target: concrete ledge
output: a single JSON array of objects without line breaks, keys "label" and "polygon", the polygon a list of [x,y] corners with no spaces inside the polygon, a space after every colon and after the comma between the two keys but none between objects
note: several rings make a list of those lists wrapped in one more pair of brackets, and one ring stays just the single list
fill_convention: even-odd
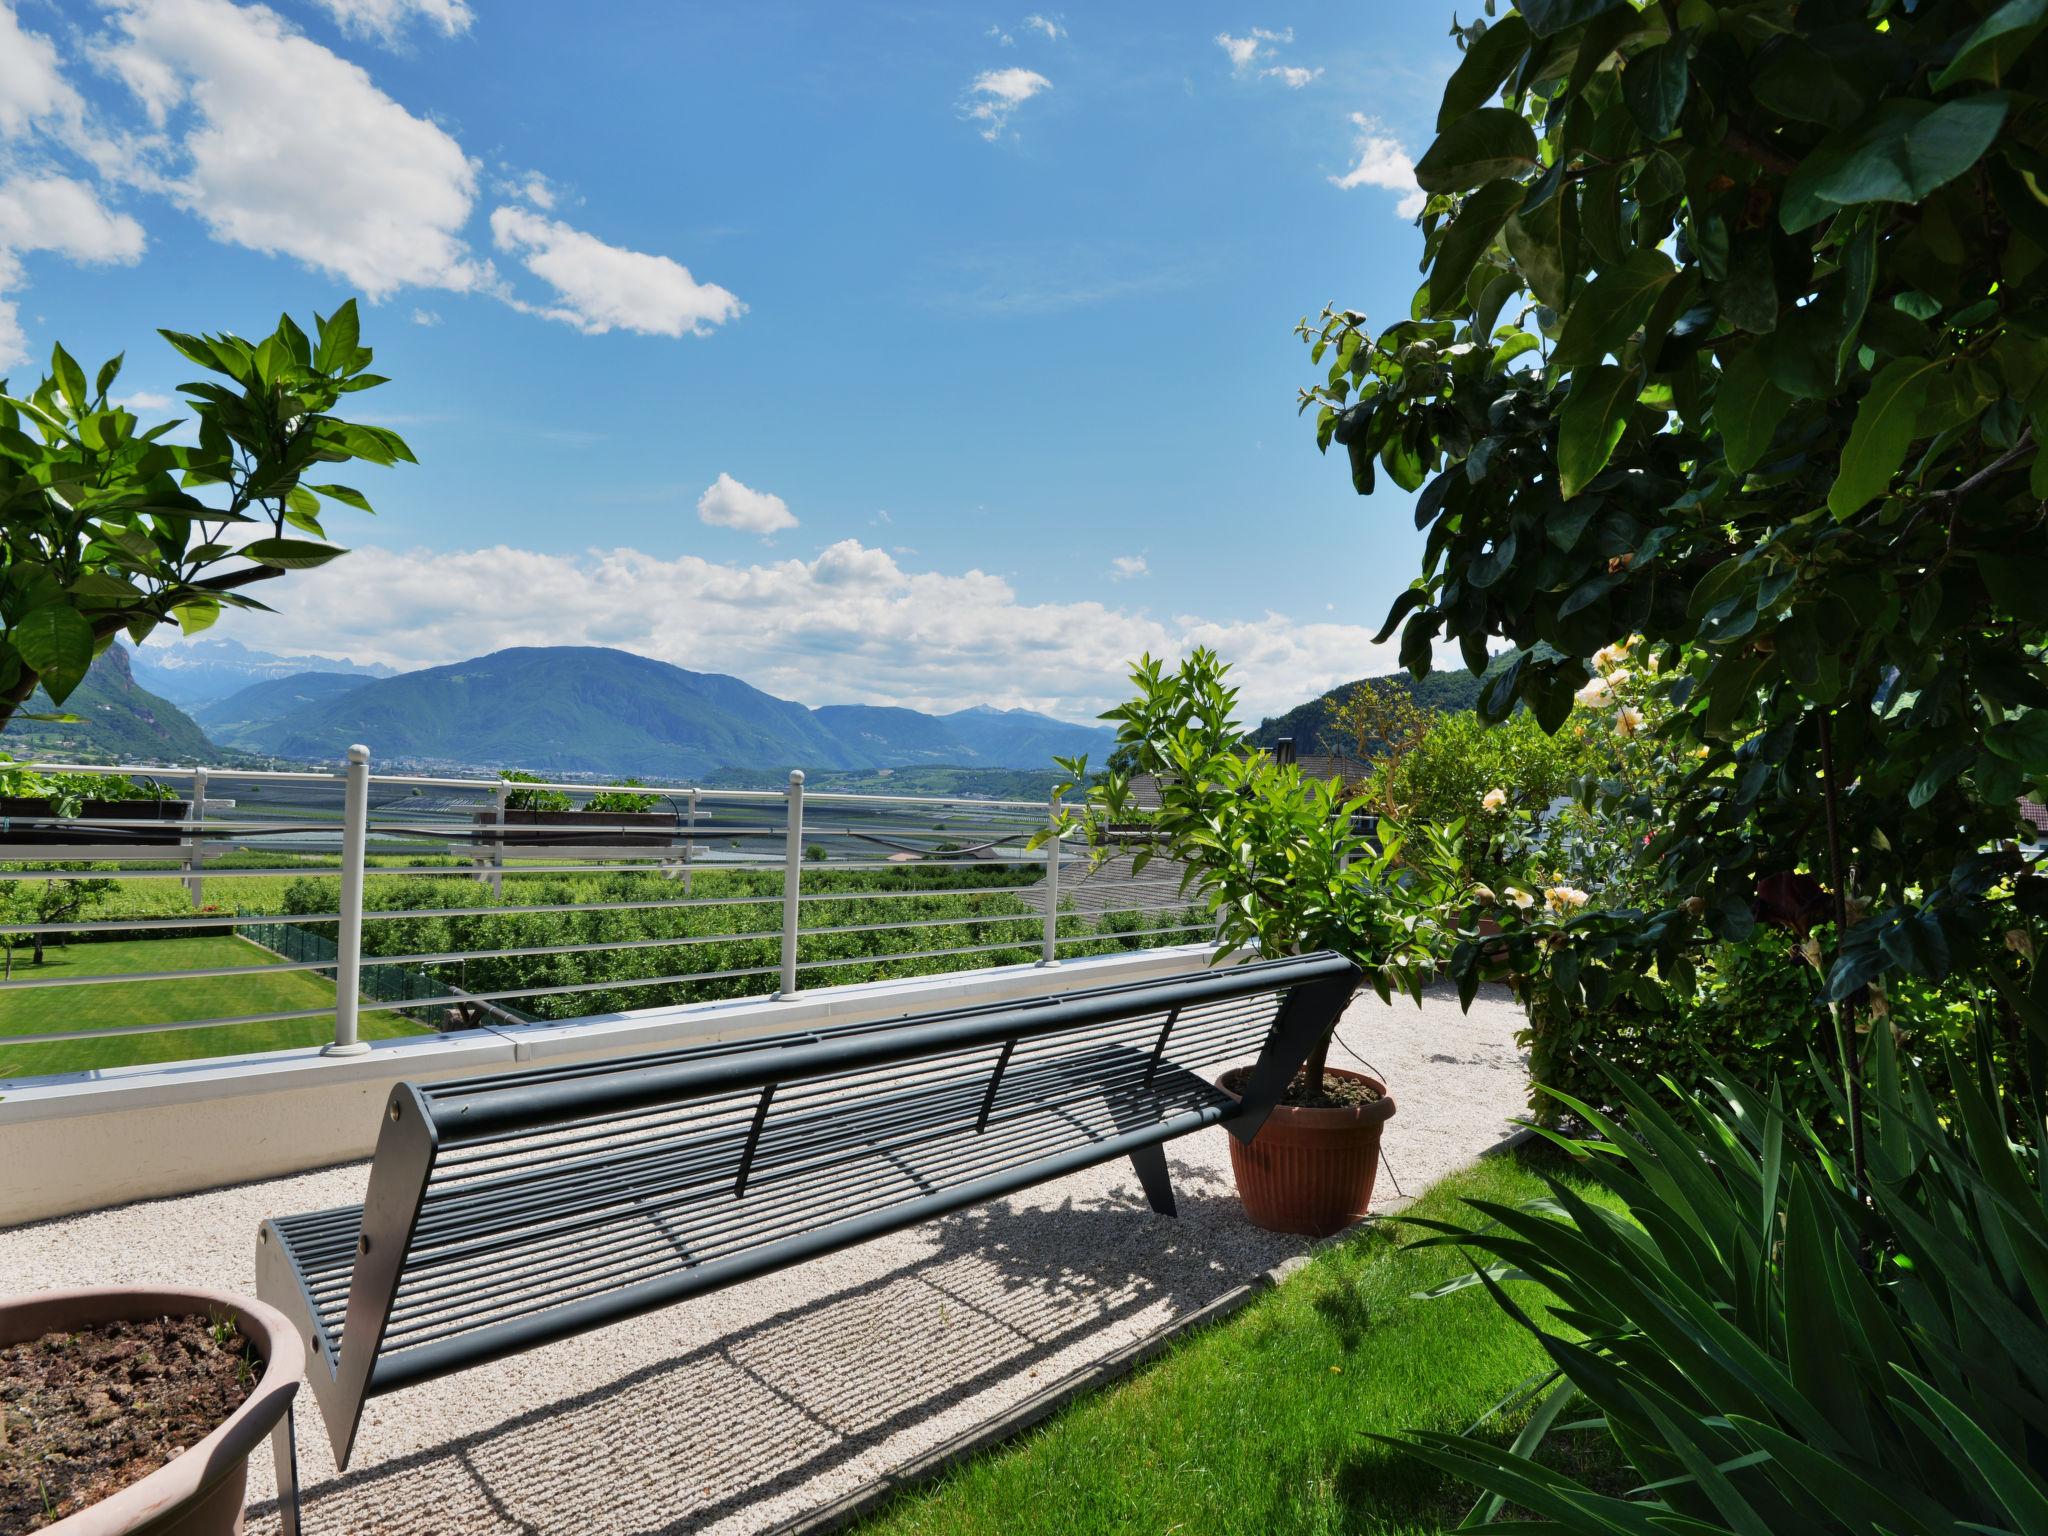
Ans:
[{"label": "concrete ledge", "polygon": [[0,1084],[0,1214],[0,1226],[336,1165],[371,1155],[389,1086],[510,1070],[523,1063],[593,1059],[1043,995],[1204,968],[1212,950],[1205,944],[1076,959],[1053,968],[1019,965],[821,989],[814,992],[629,1011],[549,1025],[505,1026],[377,1042],[360,1057],[326,1057],[311,1048],[172,1064],[141,1066]]}]

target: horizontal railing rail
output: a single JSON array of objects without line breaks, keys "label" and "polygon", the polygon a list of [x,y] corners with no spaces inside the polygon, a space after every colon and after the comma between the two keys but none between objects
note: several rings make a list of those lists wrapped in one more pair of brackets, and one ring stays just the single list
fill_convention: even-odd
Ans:
[{"label": "horizontal railing rail", "polygon": [[[146,1047],[150,1059],[300,1044],[316,1020],[322,1050],[345,1055],[368,1049],[363,1035],[572,1018],[629,1006],[811,987],[1010,961],[1055,966],[1077,954],[1141,949],[1214,935],[1203,901],[1180,892],[1176,871],[1137,878],[1096,870],[1087,851],[1046,835],[1060,824],[1058,803],[938,795],[807,792],[800,772],[780,791],[374,772],[360,747],[339,772],[57,763],[21,764],[44,776],[121,774],[147,782],[176,814],[58,815],[0,817],[0,1080],[68,1069],[67,1041],[86,1065],[118,1064],[121,1039],[189,1033],[189,1039]],[[612,792],[648,798],[641,811],[587,811],[591,797]],[[567,796],[570,809],[514,804],[515,796]],[[58,968],[23,961],[60,944],[68,946]]]}]

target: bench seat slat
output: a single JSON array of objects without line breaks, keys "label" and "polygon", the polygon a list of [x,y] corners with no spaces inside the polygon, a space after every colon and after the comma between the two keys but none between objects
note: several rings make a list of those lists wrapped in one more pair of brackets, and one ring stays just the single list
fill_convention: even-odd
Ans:
[{"label": "bench seat slat", "polygon": [[[313,1384],[339,1465],[345,1467],[366,1398],[615,1322],[1116,1158],[1131,1156],[1154,1211],[1175,1210],[1161,1143],[1219,1124],[1248,1139],[1358,984],[1357,967],[1327,953],[892,1020],[392,1090],[365,1203],[265,1222],[258,1251],[258,1292],[299,1320],[314,1349]],[[1214,1064],[1254,1062],[1240,1099],[1203,1075]]]}]

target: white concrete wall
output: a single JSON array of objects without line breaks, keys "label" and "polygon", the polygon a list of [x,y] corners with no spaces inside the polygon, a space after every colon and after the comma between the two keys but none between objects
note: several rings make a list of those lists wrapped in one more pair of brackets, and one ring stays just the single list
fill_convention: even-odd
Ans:
[{"label": "white concrete wall", "polygon": [[485,1074],[532,1062],[554,1063],[661,1050],[679,1045],[909,1015],[951,1007],[1041,995],[1203,968],[1211,952],[1205,944],[1073,960],[1054,968],[1021,965],[816,990],[787,999],[768,997],[632,1011],[553,1025],[511,1026],[378,1042],[366,1056],[324,1057],[310,1049],[105,1071],[0,1086],[0,1226],[318,1168],[366,1157],[373,1151],[384,1100],[392,1083]]}]

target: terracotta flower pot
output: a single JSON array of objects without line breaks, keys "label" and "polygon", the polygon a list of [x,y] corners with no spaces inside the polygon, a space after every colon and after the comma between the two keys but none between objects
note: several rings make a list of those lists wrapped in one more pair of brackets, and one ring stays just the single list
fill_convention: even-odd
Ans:
[{"label": "terracotta flower pot", "polygon": [[[1370,1104],[1340,1108],[1277,1107],[1248,1146],[1233,1135],[1228,1142],[1238,1193],[1248,1218],[1257,1226],[1274,1231],[1327,1237],[1364,1217],[1374,1188],[1384,1124],[1396,1111],[1384,1084],[1368,1075],[1327,1067],[1326,1076],[1367,1084],[1381,1096]],[[1247,1068],[1234,1068],[1218,1077],[1218,1086],[1234,1096]]]},{"label": "terracotta flower pot", "polygon": [[304,1345],[283,1315],[261,1302],[226,1291],[165,1287],[94,1287],[50,1291],[0,1298],[0,1346],[18,1343],[53,1332],[69,1332],[100,1324],[175,1316],[231,1316],[264,1362],[264,1372],[245,1401],[204,1439],[154,1472],[105,1499],[43,1528],[42,1536],[235,1536],[242,1531],[247,1461],[284,1416],[304,1376]]}]

